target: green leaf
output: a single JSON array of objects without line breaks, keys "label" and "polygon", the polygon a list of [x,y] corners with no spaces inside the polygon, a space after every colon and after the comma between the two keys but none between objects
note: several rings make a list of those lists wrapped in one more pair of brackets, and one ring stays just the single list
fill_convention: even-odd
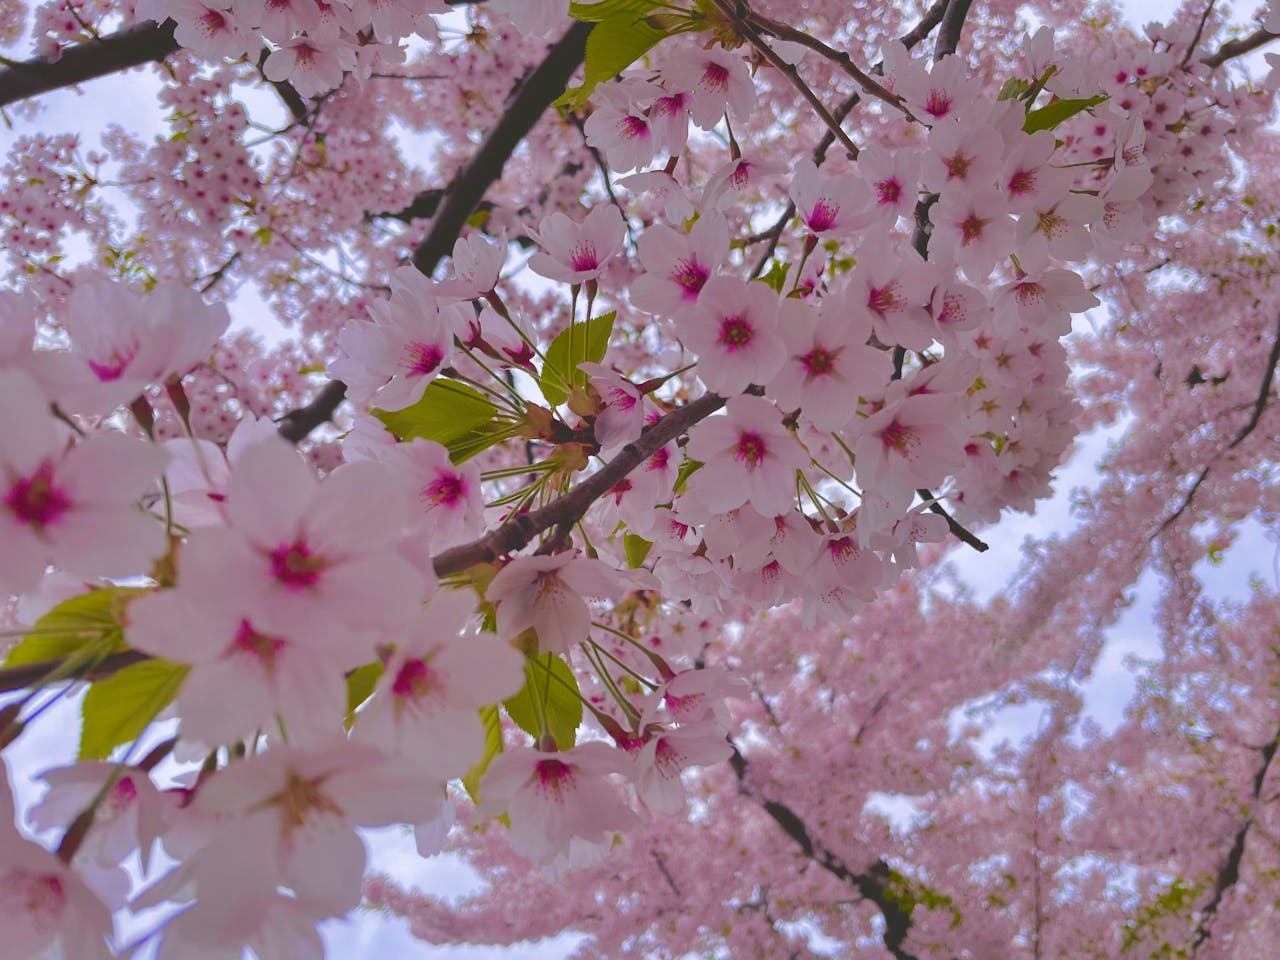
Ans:
[{"label": "green leaf", "polygon": [[761,281],[771,287],[776,293],[781,294],[791,265],[774,260],[767,274],[761,277]]},{"label": "green leaf", "polygon": [[148,591],[135,588],[110,587],[95,590],[71,598],[57,605],[36,621],[24,638],[5,656],[4,665],[10,667],[47,661],[82,652],[105,655],[125,649],[122,623],[125,606],[129,599]]},{"label": "green leaf", "polygon": [[356,711],[372,694],[384,671],[384,665],[379,661],[374,661],[356,668],[346,675],[347,703],[345,726],[349,730],[353,723]]},{"label": "green leaf", "polygon": [[1067,120],[1084,111],[1092,108],[1110,99],[1105,95],[1099,95],[1082,99],[1057,99],[1043,107],[1029,112],[1026,117],[1023,128],[1025,133],[1032,133],[1042,130],[1053,130]]},{"label": "green leaf", "polygon": [[498,409],[482,393],[464,383],[440,378],[428,385],[421,400],[405,409],[397,411],[372,410],[373,414],[401,441],[419,438],[436,441],[449,448],[452,457],[459,446],[475,447],[476,441],[492,433],[495,439],[469,454],[473,455],[502,438],[489,429]]},{"label": "green leaf", "polygon": [[1031,86],[1030,82],[1017,77],[1010,77],[1004,84],[1000,91],[997,100],[1002,101],[1019,98],[1030,90]]},{"label": "green leaf", "polygon": [[494,757],[503,752],[503,742],[500,712],[497,706],[487,706],[479,709],[479,714],[485,733],[485,747],[481,758],[462,779],[463,784],[473,801],[479,802],[478,790],[480,781]]},{"label": "green leaf", "polygon": [[633,533],[626,533],[624,537],[624,548],[629,567],[633,569],[641,567],[654,544]]},{"label": "green leaf", "polygon": [[631,14],[638,19],[659,6],[659,0],[597,0],[597,2],[572,2],[570,6],[570,16],[577,20],[587,22],[598,22],[619,14]]},{"label": "green leaf", "polygon": [[190,668],[184,665],[161,660],[149,660],[129,666],[106,679],[93,683],[84,697],[82,708],[83,725],[78,756],[80,760],[105,759],[115,747],[136,739],[151,722],[175,697]]},{"label": "green leaf", "polygon": [[571,749],[575,742],[577,728],[582,721],[583,707],[578,695],[578,684],[570,668],[564,659],[554,654],[528,658],[525,669],[526,681],[524,686],[517,694],[503,702],[508,714],[519,727],[537,739],[542,733],[538,703],[545,701],[547,727],[561,750]]},{"label": "green leaf", "polygon": [[600,362],[606,353],[612,333],[616,312],[611,312],[567,328],[555,337],[547,351],[545,364],[539,380],[543,396],[552,407],[566,402],[573,385],[585,386],[588,377],[577,368],[584,362]]},{"label": "green leaf", "polygon": [[597,85],[612,78],[636,61],[668,34],[634,12],[623,10],[603,18],[592,30],[587,39],[584,64],[584,81],[581,86],[567,90],[556,102],[557,106],[576,109],[583,105]]},{"label": "green leaf", "polygon": [[678,469],[677,476],[673,488],[674,494],[682,494],[685,490],[687,483],[689,477],[704,465],[703,462],[695,460],[686,456]]}]

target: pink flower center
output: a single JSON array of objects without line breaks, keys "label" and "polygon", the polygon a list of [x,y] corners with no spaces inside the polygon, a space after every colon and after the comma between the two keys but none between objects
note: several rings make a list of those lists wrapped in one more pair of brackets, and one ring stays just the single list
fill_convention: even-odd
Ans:
[{"label": "pink flower center", "polygon": [[745,317],[738,315],[734,315],[722,319],[718,340],[720,344],[726,347],[732,352],[748,345],[753,337],[753,329]]},{"label": "pink flower center", "polygon": [[197,20],[201,33],[207,38],[211,38],[227,28],[227,21],[224,15],[218,10],[207,7]]},{"label": "pink flower center", "polygon": [[826,198],[822,198],[815,203],[807,218],[807,224],[810,230],[816,233],[831,229],[835,225],[839,212],[839,206]]},{"label": "pink flower center", "polygon": [[660,448],[646,462],[645,470],[665,470],[669,467],[670,453],[666,448]]},{"label": "pink flower center", "polygon": [[116,783],[109,792],[98,812],[98,819],[109,820],[117,818],[135,802],[137,797],[137,788],[130,776],[123,776]]},{"label": "pink flower center", "polygon": [[830,375],[835,368],[838,352],[833,352],[821,346],[815,346],[811,351],[800,358],[802,364],[806,369],[808,380],[816,377]]},{"label": "pink flower center", "polygon": [[651,115],[672,117],[685,109],[685,93],[678,93],[673,95],[661,97],[652,104]]},{"label": "pink flower center", "polygon": [[958,151],[953,156],[942,159],[946,168],[948,179],[955,179],[964,180],[968,178],[972,162],[972,158]]},{"label": "pink flower center", "polygon": [[733,449],[736,459],[746,464],[747,468],[754,468],[764,461],[767,454],[767,443],[758,433],[743,431]]},{"label": "pink flower center", "polygon": [[990,221],[981,217],[975,212],[970,212],[966,218],[960,224],[962,245],[966,246],[970,243],[982,237],[986,226]]},{"label": "pink flower center", "polygon": [[691,256],[677,262],[671,278],[682,290],[682,299],[686,301],[695,301],[699,292],[705,284],[709,276],[709,270],[698,262],[695,257]]},{"label": "pink flower center", "polygon": [[42,934],[51,933],[60,926],[60,920],[66,905],[66,897],[62,881],[58,876],[51,874],[41,874],[18,867],[0,874],[0,902],[6,905],[6,913],[13,911],[23,917]]},{"label": "pink flower center", "polygon": [[751,177],[750,170],[750,163],[747,161],[740,161],[729,177],[729,182],[732,187],[739,190],[744,189],[750,182]]},{"label": "pink flower center", "polygon": [[574,776],[573,768],[561,761],[554,759],[544,759],[537,762],[535,766],[535,775],[540,788],[555,795],[558,800],[566,791],[572,787]]},{"label": "pink flower center", "polygon": [[71,506],[71,499],[54,484],[52,461],[45,460],[31,476],[19,479],[13,483],[5,497],[4,503],[20,523],[28,525],[40,532],[53,523]]},{"label": "pink flower center", "polygon": [[406,662],[397,673],[392,685],[392,694],[399,698],[420,698],[428,695],[441,686],[439,677],[424,659],[414,659]]},{"label": "pink flower center", "polygon": [[729,69],[719,64],[710,62],[705,65],[702,80],[703,85],[710,90],[719,91],[726,88],[729,80]]},{"label": "pink flower center", "polygon": [[633,489],[633,482],[626,478],[623,478],[610,489],[610,493],[614,496],[615,505],[620,505],[624,497],[629,491]]},{"label": "pink flower center", "polygon": [[632,115],[628,115],[620,122],[620,131],[625,139],[632,139],[647,138],[649,134],[649,127],[645,120],[641,117]]},{"label": "pink flower center", "polygon": [[443,359],[443,351],[435,344],[415,342],[407,345],[404,352],[405,365],[410,376],[426,376],[435,372]]},{"label": "pink flower center", "polygon": [[895,179],[887,179],[876,182],[876,187],[878,202],[882,205],[896,204],[902,196],[902,185]]},{"label": "pink flower center", "polygon": [[830,558],[834,563],[841,564],[859,555],[860,551],[856,544],[851,537],[846,536],[829,540],[826,544],[826,549]]},{"label": "pink flower center", "polygon": [[276,654],[287,644],[282,638],[264,634],[256,630],[248,619],[242,619],[232,643],[232,651],[248,653],[267,667],[273,666]]},{"label": "pink flower center", "polygon": [[295,591],[314,586],[319,580],[321,574],[327,565],[325,558],[314,555],[303,539],[289,544],[280,545],[271,554],[272,571],[274,576],[289,589]]},{"label": "pink flower center", "polygon": [[422,492],[423,499],[434,505],[455,506],[465,494],[465,485],[461,477],[457,474],[440,472]]},{"label": "pink flower center", "polygon": [[88,361],[89,368],[101,382],[113,382],[121,378],[123,374],[137,354],[140,344],[136,341],[125,348],[113,350],[111,354],[102,362],[92,360]]},{"label": "pink flower center", "polygon": [[679,776],[682,769],[681,761],[681,755],[665,736],[657,740],[655,751],[655,768],[662,776],[670,778]]},{"label": "pink flower center", "polygon": [[583,245],[574,249],[570,256],[570,264],[574,271],[581,272],[596,270],[599,266],[598,254],[592,246]]},{"label": "pink flower center", "polygon": [[1018,169],[1010,178],[1008,184],[1008,193],[1019,196],[1034,191],[1036,184],[1036,171],[1032,169]]},{"label": "pink flower center", "polygon": [[950,112],[952,103],[951,98],[942,91],[936,90],[931,90],[928,98],[925,104],[925,112],[936,118],[942,117]]},{"label": "pink flower center", "polygon": [[891,450],[906,456],[917,441],[915,434],[907,427],[895,420],[880,431],[880,436],[883,445],[887,450]]},{"label": "pink flower center", "polygon": [[870,310],[881,314],[899,309],[901,305],[896,292],[896,282],[892,282],[881,288],[873,288],[869,291],[867,305]]}]

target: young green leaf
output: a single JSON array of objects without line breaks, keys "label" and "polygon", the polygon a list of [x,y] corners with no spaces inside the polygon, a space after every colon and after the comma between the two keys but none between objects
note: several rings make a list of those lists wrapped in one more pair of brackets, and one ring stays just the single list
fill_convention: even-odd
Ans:
[{"label": "young green leaf", "polygon": [[456,445],[474,446],[477,435],[486,432],[497,412],[495,405],[476,389],[460,382],[444,379],[437,379],[428,385],[421,400],[405,409],[397,411],[372,410],[373,414],[400,440],[419,438],[435,441],[449,447],[452,456]]},{"label": "young green leaf", "polygon": [[581,107],[599,84],[611,79],[642,56],[668,34],[634,12],[624,10],[606,17],[596,24],[587,38],[584,66],[584,81],[582,85],[565,91],[555,104],[571,110]]},{"label": "young green leaf", "polygon": [[653,543],[633,533],[626,533],[624,537],[624,549],[629,568],[635,569],[642,566],[653,545]]},{"label": "young green leaf", "polygon": [[538,704],[544,702],[548,729],[560,750],[570,749],[575,742],[577,728],[582,721],[583,707],[578,695],[578,684],[568,664],[554,653],[528,659],[525,669],[526,681],[524,686],[517,694],[503,702],[508,714],[519,727],[537,739],[542,733]]},{"label": "young green leaf", "polygon": [[1026,117],[1023,128],[1026,133],[1034,133],[1040,130],[1053,130],[1070,118],[1084,111],[1092,108],[1110,99],[1104,95],[1098,95],[1082,99],[1057,99],[1043,107],[1029,112]]},{"label": "young green leaf", "polygon": [[485,734],[485,748],[480,760],[462,777],[462,783],[473,801],[479,802],[478,790],[480,781],[494,757],[503,752],[503,742],[500,712],[497,706],[486,706],[478,710]]},{"label": "young green leaf", "polygon": [[22,640],[5,657],[4,666],[11,667],[53,660],[75,654],[92,652],[104,656],[124,649],[122,618],[125,606],[129,600],[148,591],[135,588],[109,587],[94,590],[71,598],[57,605],[36,621]]},{"label": "young green leaf", "polygon": [[546,353],[546,363],[539,378],[540,388],[549,405],[554,407],[566,401],[573,386],[585,386],[588,378],[578,368],[582,362],[599,362],[605,357],[617,312],[610,312],[561,331],[552,342]]},{"label": "young green leaf", "polygon": [[190,668],[186,665],[160,660],[150,660],[124,668],[112,676],[91,685],[82,702],[82,732],[78,756],[80,760],[105,759],[115,747],[136,739],[152,721],[175,697]]},{"label": "young green leaf", "polygon": [[384,671],[384,665],[379,661],[373,661],[356,668],[346,675],[347,702],[347,711],[344,725],[349,730],[354,721],[356,711],[372,694]]}]

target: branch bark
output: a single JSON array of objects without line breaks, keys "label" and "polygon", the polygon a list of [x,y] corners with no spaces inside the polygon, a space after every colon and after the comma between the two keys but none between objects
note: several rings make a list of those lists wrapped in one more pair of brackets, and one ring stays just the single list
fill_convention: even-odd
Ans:
[{"label": "branch bark", "polygon": [[577,21],[551,48],[542,62],[527,76],[517,83],[508,99],[504,114],[489,131],[474,155],[446,189],[443,200],[426,235],[415,249],[413,263],[422,273],[430,276],[439,262],[450,250],[459,233],[490,187],[500,176],[507,160],[553,101],[562,93],[570,78],[585,56],[586,39],[593,25]]},{"label": "branch bark", "polygon": [[162,25],[148,21],[99,39],[67,48],[57,61],[33,59],[0,70],[0,107],[48,92],[148,63],[160,61],[180,49],[174,38],[175,22],[167,19]]},{"label": "branch bark", "polygon": [[1245,55],[1265,45],[1276,38],[1276,35],[1260,28],[1253,33],[1243,38],[1224,43],[1215,53],[1203,58],[1201,62],[1215,69],[1228,61]]}]

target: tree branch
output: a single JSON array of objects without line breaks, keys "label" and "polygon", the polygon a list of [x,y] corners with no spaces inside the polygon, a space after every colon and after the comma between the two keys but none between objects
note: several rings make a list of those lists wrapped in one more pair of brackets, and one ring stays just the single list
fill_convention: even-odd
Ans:
[{"label": "tree branch", "polygon": [[577,522],[592,504],[655,452],[724,405],[725,398],[709,393],[668,414],[645,430],[639,439],[627,445],[604,467],[580,483],[569,492],[541,509],[511,517],[504,525],[474,541],[445,551],[434,558],[434,571],[441,578],[459,573],[476,564],[489,562],[527,546],[539,533],[562,524]]},{"label": "tree branch", "polygon": [[334,412],[344,399],[346,389],[345,384],[337,380],[330,380],[308,404],[285,415],[279,422],[278,433],[285,439],[294,444],[298,443],[322,424],[330,421]]},{"label": "tree branch", "polygon": [[940,59],[944,56],[954,54],[958,46],[965,21],[971,5],[971,0],[950,0],[941,21],[939,32],[935,44],[934,59]]},{"label": "tree branch", "polygon": [[911,915],[888,886],[893,872],[884,859],[878,859],[863,871],[857,873],[810,834],[803,820],[786,804],[759,796],[747,782],[747,760],[732,743],[733,749],[729,762],[739,781],[739,792],[756,802],[799,847],[803,855],[833,876],[856,889],[861,897],[875,905],[882,915],[885,926],[883,938],[885,948],[897,960],[918,960],[903,947],[911,927]]},{"label": "tree branch", "polygon": [[469,162],[455,177],[445,192],[443,200],[426,235],[415,249],[413,263],[422,273],[430,276],[439,262],[451,249],[468,218],[474,211],[488,189],[501,175],[505,163],[547,108],[563,91],[573,73],[583,61],[587,36],[594,25],[577,21],[551,48],[542,62],[515,86],[507,101],[505,113],[490,130]]},{"label": "tree branch", "polygon": [[1253,33],[1243,38],[1224,43],[1215,53],[1203,58],[1201,62],[1215,69],[1228,61],[1245,55],[1267,44],[1278,36],[1260,28]]},{"label": "tree branch", "polygon": [[[64,663],[63,658],[0,669],[0,693],[6,693],[28,688],[57,671]],[[150,655],[134,650],[130,650],[108,656],[96,664],[87,674],[64,678],[68,680],[94,680],[106,678],[128,667],[151,659]]]},{"label": "tree branch", "polygon": [[65,49],[57,61],[33,59],[0,70],[0,107],[48,92],[114,73],[118,71],[162,60],[180,49],[174,38],[175,22],[167,20],[162,24],[145,22],[100,39],[78,44]]}]

